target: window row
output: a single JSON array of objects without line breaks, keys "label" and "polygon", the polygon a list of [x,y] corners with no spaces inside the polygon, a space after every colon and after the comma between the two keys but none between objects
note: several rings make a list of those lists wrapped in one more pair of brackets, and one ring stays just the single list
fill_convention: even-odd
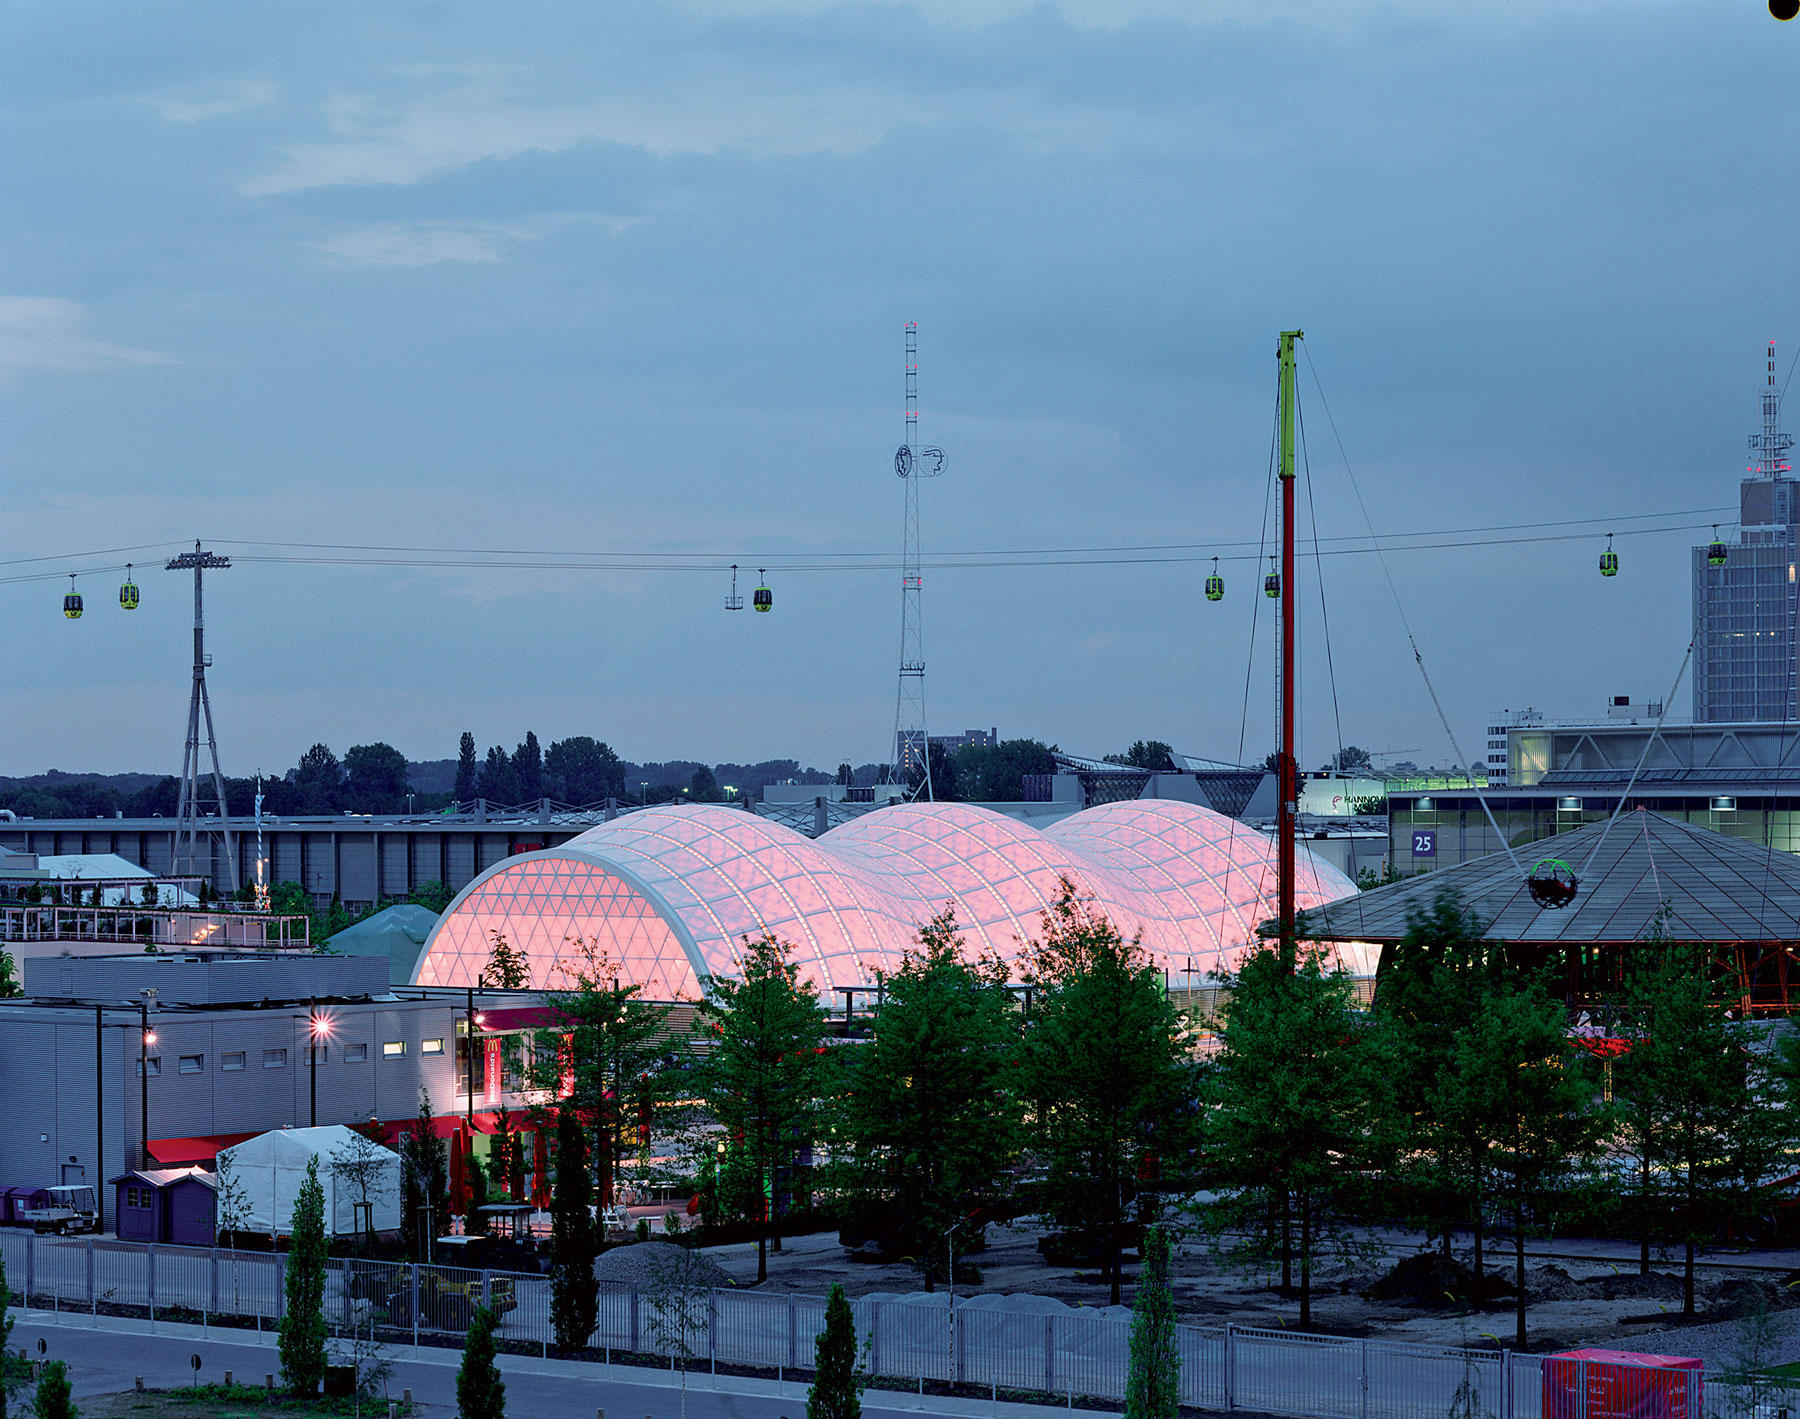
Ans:
[{"label": "window row", "polygon": [[[225,1051],[219,1055],[218,1066],[222,1072],[242,1071],[248,1067],[248,1051]],[[261,1051],[261,1064],[264,1069],[286,1068],[289,1051],[285,1048],[271,1048]],[[179,1055],[178,1072],[184,1075],[203,1072],[206,1058],[203,1054]],[[366,1062],[369,1057],[369,1045],[358,1043],[343,1046],[342,1059],[345,1063]],[[407,1041],[388,1041],[381,1044],[381,1057],[391,1059],[404,1058],[408,1052]],[[150,1056],[138,1062],[137,1074],[159,1076],[162,1068],[161,1056]],[[428,1056],[444,1054],[443,1038],[421,1040],[420,1053]],[[300,1051],[300,1062],[308,1067],[313,1064],[314,1049],[309,1047]],[[318,1046],[318,1064],[329,1063],[330,1045]]]}]

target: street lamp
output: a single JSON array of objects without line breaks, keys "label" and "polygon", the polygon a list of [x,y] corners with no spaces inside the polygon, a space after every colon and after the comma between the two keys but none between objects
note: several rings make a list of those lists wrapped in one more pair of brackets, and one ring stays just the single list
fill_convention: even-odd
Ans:
[{"label": "street lamp", "polygon": [[140,1015],[140,1167],[147,1169],[150,1163],[148,1151],[148,1050],[157,1042],[157,1035],[148,1022],[148,1012],[157,995],[157,987],[146,987],[141,990]]},{"label": "street lamp", "polygon": [[319,1014],[317,1001],[315,997],[309,1004],[309,1126],[317,1127],[317,1068],[321,1052],[332,1028],[330,1017]]}]

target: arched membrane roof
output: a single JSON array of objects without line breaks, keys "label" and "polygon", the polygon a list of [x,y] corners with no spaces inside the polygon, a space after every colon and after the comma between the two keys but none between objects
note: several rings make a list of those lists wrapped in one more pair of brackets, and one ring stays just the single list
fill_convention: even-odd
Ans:
[{"label": "arched membrane roof", "polygon": [[[951,901],[971,947],[1015,961],[1066,876],[1127,936],[1138,934],[1156,964],[1173,972],[1231,969],[1261,921],[1275,915],[1273,842],[1249,827],[1196,805],[1159,800],[1104,805],[1074,815],[1044,830],[969,804],[905,804],[873,811],[814,840],[744,811],[704,805],[653,807],[596,827],[556,848],[511,858],[475,878],[446,909],[420,957],[416,985],[474,985],[498,931],[527,955],[535,987],[555,989],[569,982],[560,966],[578,959],[582,941],[653,998],[694,998],[703,976],[737,976],[743,938],[769,931],[794,945],[802,972],[829,999],[835,986],[864,986],[898,967],[920,924]],[[1339,872],[1302,851],[1296,899],[1303,910],[1351,894],[1355,887]],[[1353,971],[1372,967],[1341,948]]]}]

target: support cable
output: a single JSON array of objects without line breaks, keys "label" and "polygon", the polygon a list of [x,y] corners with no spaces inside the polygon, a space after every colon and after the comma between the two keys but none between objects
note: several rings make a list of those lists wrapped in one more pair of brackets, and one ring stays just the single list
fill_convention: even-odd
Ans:
[{"label": "support cable", "polygon": [[1583,863],[1578,876],[1585,877],[1589,868],[1602,848],[1613,825],[1623,808],[1643,768],[1651,749],[1659,738],[1668,710],[1692,660],[1694,643],[1690,641],[1668,695],[1664,701],[1651,733],[1648,737],[1625,787],[1594,846]]},{"label": "support cable", "polygon": [[[1407,641],[1432,703],[1458,761],[1467,768],[1468,764],[1429,675],[1408,620],[1385,554],[1362,495],[1308,348],[1307,363],[1345,466],[1348,477],[1384,575]],[[1467,774],[1496,838],[1523,879],[1529,877],[1507,837],[1500,827],[1481,787],[1475,784],[1477,774]]]}]

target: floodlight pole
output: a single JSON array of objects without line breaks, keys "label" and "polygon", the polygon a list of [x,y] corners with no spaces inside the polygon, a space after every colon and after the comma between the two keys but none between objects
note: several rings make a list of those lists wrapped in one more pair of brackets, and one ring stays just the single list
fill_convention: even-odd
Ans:
[{"label": "floodlight pole", "polygon": [[148,1010],[157,993],[157,987],[148,987],[141,990],[140,1011],[140,1168],[148,1169],[150,1162],[148,1150],[148,1047],[154,1041],[148,1021]]},{"label": "floodlight pole", "polygon": [[1300,330],[1281,331],[1278,355],[1279,464],[1278,473],[1281,489],[1281,548],[1279,692],[1280,742],[1278,757],[1278,836],[1279,946],[1284,970],[1293,970],[1296,946],[1295,901],[1296,848],[1295,837],[1299,793],[1295,741],[1296,632],[1295,557],[1295,411],[1296,403],[1294,342],[1304,337]]},{"label": "floodlight pole", "polygon": [[309,1127],[317,1127],[317,1069],[319,1057],[319,1019],[317,1001],[315,996],[309,1003]]}]

